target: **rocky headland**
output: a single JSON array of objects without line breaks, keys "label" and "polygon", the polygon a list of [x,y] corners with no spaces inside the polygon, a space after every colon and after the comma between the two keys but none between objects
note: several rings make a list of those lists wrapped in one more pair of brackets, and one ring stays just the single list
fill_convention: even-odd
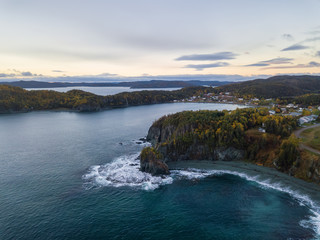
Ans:
[{"label": "rocky headland", "polygon": [[187,111],[163,117],[153,123],[148,132],[147,140],[153,145],[142,150],[140,158],[141,170],[156,175],[169,174],[169,169],[168,164],[176,162],[191,161],[198,160],[230,162],[231,161],[244,162],[276,169],[280,171],[304,180],[320,183],[320,161],[319,157],[299,149],[299,141],[292,133],[297,126],[296,119],[290,117],[269,115],[268,111],[264,109],[252,109],[238,109],[232,112],[222,111]]}]

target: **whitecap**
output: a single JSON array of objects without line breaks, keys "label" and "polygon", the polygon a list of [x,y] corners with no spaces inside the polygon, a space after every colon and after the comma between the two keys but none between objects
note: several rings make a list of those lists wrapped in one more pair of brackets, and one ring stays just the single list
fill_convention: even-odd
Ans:
[{"label": "whitecap", "polygon": [[113,162],[102,165],[96,165],[91,167],[88,172],[82,177],[85,181],[85,187],[87,188],[107,186],[116,187],[121,187],[126,186],[138,188],[146,190],[153,190],[157,188],[162,185],[171,184],[173,180],[171,176],[153,176],[148,173],[142,172],[139,170],[140,164],[138,159],[139,153],[131,155],[126,155],[116,158]]},{"label": "whitecap", "polygon": [[89,170],[83,177],[85,181],[85,187],[87,188],[108,186],[113,187],[119,187],[126,186],[151,191],[156,189],[163,185],[170,184],[175,180],[181,180],[185,179],[189,180],[198,179],[202,179],[209,176],[219,176],[227,174],[234,175],[249,181],[257,183],[259,187],[280,191],[288,194],[300,204],[310,209],[310,214],[309,219],[299,221],[302,227],[311,229],[316,233],[316,237],[320,239],[320,206],[313,201],[312,199],[296,190],[293,190],[289,187],[281,183],[275,183],[268,179],[262,179],[259,175],[251,176],[241,172],[226,170],[204,170],[192,168],[181,170],[171,170],[171,176],[152,176],[151,174],[139,171],[140,163],[138,159],[139,153],[131,155],[125,155],[117,158],[110,163],[92,166]]}]

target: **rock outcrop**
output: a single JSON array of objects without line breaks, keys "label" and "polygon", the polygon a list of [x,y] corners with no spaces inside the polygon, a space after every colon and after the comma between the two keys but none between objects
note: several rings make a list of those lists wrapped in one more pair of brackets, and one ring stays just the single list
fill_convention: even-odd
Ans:
[{"label": "rock outcrop", "polygon": [[168,124],[163,122],[168,117],[162,117],[149,128],[148,134],[146,139],[151,143],[153,147],[144,149],[141,154],[141,170],[150,173],[154,175],[159,174],[167,174],[169,171],[166,162],[174,161],[197,160],[226,161],[232,161],[243,160],[245,154],[244,150],[231,146],[217,146],[213,144],[208,144],[208,142],[201,142],[193,137],[194,128],[194,124]]},{"label": "rock outcrop", "polygon": [[152,147],[144,148],[140,156],[140,169],[141,171],[150,173],[153,175],[165,175],[170,174],[168,167],[161,159],[162,155]]},{"label": "rock outcrop", "polygon": [[150,127],[148,132],[147,139],[155,148],[158,151],[164,156],[162,160],[165,162],[170,161],[198,160],[229,161],[242,160],[244,157],[245,151],[234,147],[215,147],[204,144],[194,141],[186,146],[181,145],[177,146],[176,141],[172,140],[173,135],[178,135],[178,137],[183,135],[186,133],[193,131],[192,126],[186,126],[182,129],[177,130],[173,125],[161,126],[155,124]]}]

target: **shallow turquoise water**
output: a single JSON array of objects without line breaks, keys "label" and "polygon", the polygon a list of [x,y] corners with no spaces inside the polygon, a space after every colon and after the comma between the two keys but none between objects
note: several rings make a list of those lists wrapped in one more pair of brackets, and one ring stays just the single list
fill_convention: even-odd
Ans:
[{"label": "shallow turquoise water", "polygon": [[203,178],[192,173],[188,176],[178,172],[174,174],[168,179],[156,179],[146,175],[140,176],[136,171],[136,155],[143,146],[137,143],[139,138],[144,137],[153,121],[164,114],[190,109],[235,109],[235,105],[201,104],[188,104],[178,103],[134,107],[87,114],[64,112],[35,112],[24,114],[0,115],[0,239],[286,239],[290,238],[311,239],[315,236],[314,225],[302,224],[313,216],[309,206],[305,206],[286,193],[263,187],[257,183],[229,174],[213,175]]}]

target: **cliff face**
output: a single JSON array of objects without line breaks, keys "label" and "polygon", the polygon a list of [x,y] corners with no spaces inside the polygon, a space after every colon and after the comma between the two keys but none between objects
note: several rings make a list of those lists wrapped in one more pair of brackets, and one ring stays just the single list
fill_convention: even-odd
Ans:
[{"label": "cliff face", "polygon": [[151,142],[152,146],[163,155],[163,162],[172,161],[195,160],[231,161],[238,160],[242,160],[244,156],[245,151],[234,147],[217,147],[211,146],[205,143],[201,143],[194,139],[193,139],[191,144],[187,144],[180,143],[173,138],[180,138],[185,135],[189,132],[194,130],[189,126],[185,126],[184,129],[177,129],[174,125],[160,126],[153,126],[149,129],[147,137],[147,141]]},{"label": "cliff face", "polygon": [[[200,160],[223,161],[235,161],[244,160],[258,165],[275,168],[292,176],[308,181],[320,183],[320,156],[309,153],[299,148],[299,141],[295,136],[290,134],[296,127],[296,119],[282,116],[271,116],[262,109],[239,109],[231,112],[205,111],[187,111],[163,117],[153,123],[148,132],[147,141],[151,142],[152,146],[143,150],[141,154],[141,170],[154,174],[168,174],[169,171],[166,163],[172,161]],[[264,133],[257,129],[262,126],[266,129]]]},{"label": "cliff face", "polygon": [[[159,164],[174,161],[198,160],[221,161],[237,161],[244,160],[264,166],[275,167],[281,171],[288,172],[292,166],[297,166],[299,154],[297,150],[298,142],[290,138],[291,130],[295,128],[296,121],[292,118],[280,116],[271,116],[267,110],[263,109],[239,109],[231,112],[223,111],[186,111],[163,117],[153,123],[148,132],[147,139],[153,146],[150,150],[155,154],[141,154],[141,170],[153,173],[157,172],[157,166],[165,172],[165,165]],[[265,133],[258,131],[261,126],[265,127]],[[289,160],[286,156],[290,156]]]}]

